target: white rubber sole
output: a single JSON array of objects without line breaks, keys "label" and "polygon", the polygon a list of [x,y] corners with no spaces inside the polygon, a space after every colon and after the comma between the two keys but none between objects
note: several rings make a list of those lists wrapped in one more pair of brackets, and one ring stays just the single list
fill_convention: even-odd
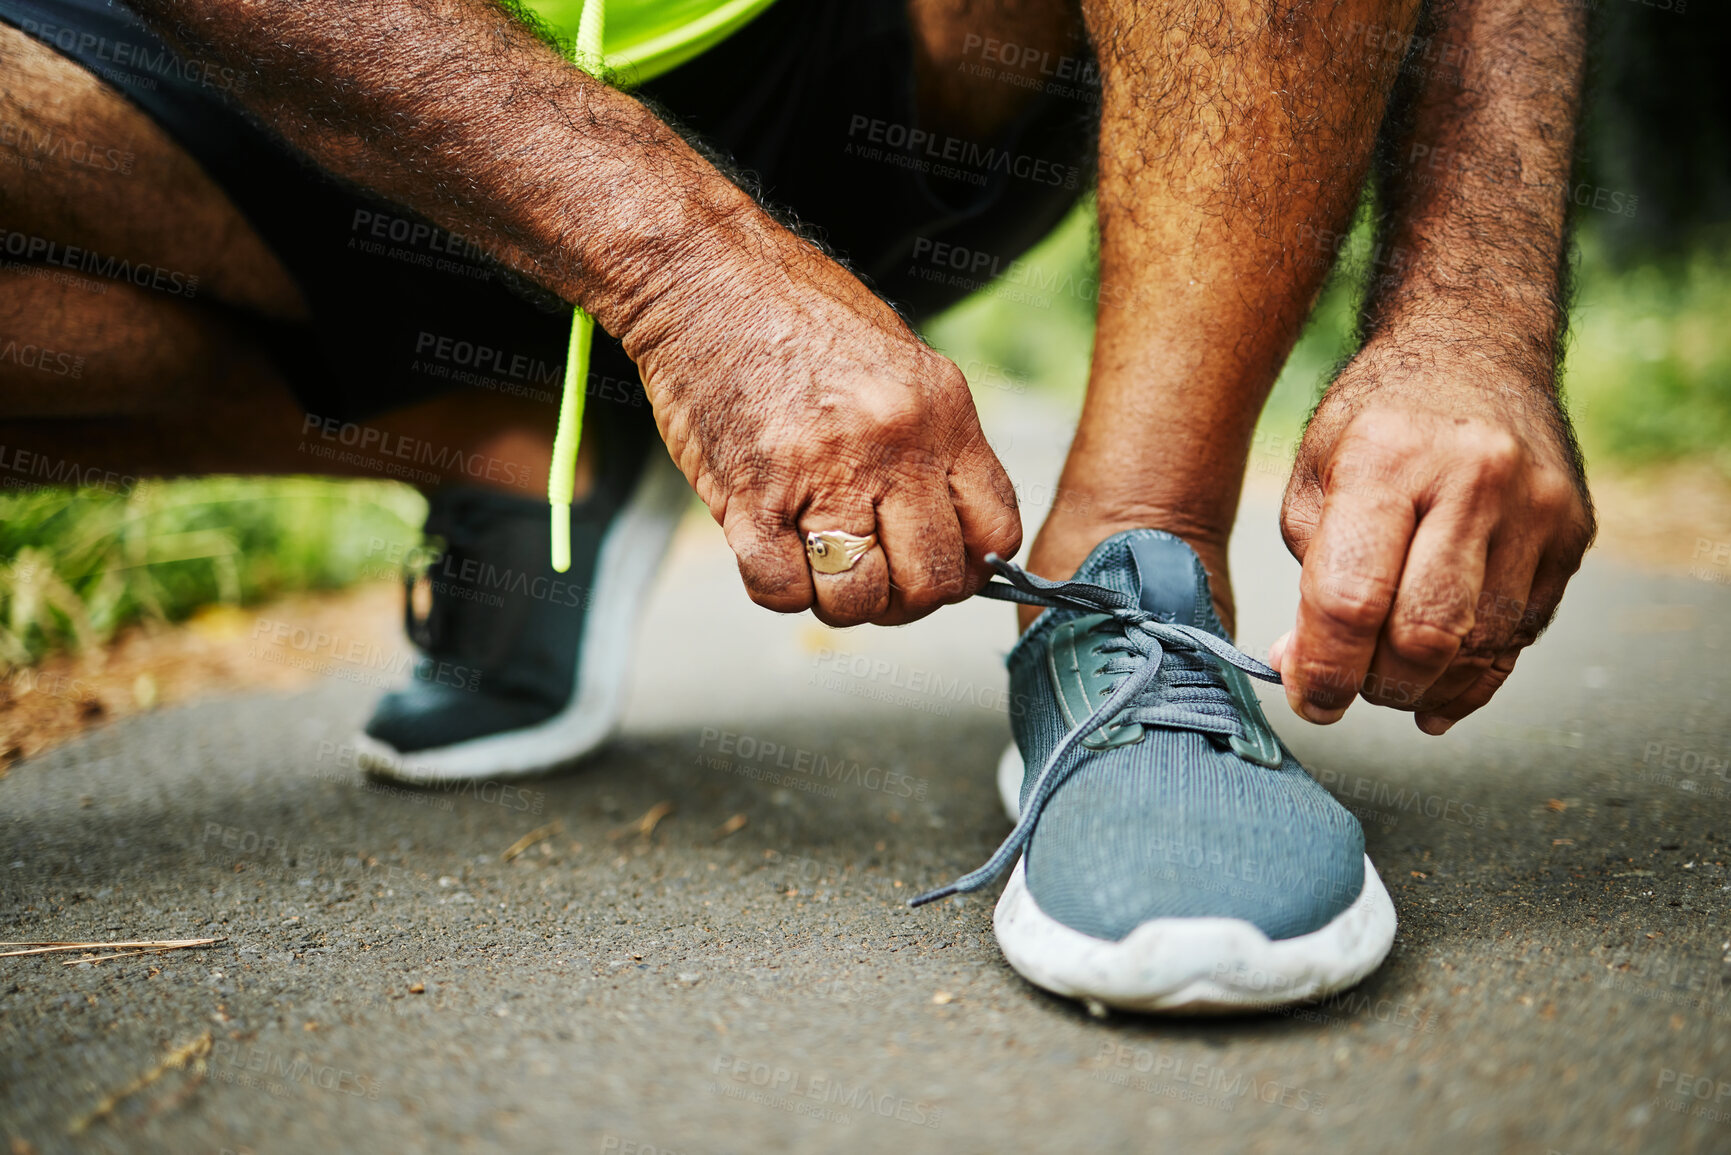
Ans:
[{"label": "white rubber sole", "polygon": [[690,486],[665,454],[655,453],[622,512],[606,532],[599,555],[572,699],[560,713],[538,725],[406,755],[363,733],[356,738],[358,764],[378,777],[415,784],[529,776],[569,762],[599,747],[614,732],[624,708],[625,685],[639,613],[679,521],[690,500]]},{"label": "white rubber sole", "polygon": [[[1058,994],[1138,1012],[1204,1013],[1264,1011],[1327,996],[1357,984],[1379,966],[1391,948],[1397,920],[1392,902],[1367,855],[1360,896],[1344,911],[1314,933],[1273,941],[1249,921],[1230,918],[1172,918],[1149,921],[1116,943],[1086,935],[1060,923],[1041,910],[1028,889],[1020,860],[994,911],[994,926],[999,945],[1013,968],[1032,983]],[[999,762],[999,792],[1013,821],[1018,811],[1023,760],[1013,743]]]}]

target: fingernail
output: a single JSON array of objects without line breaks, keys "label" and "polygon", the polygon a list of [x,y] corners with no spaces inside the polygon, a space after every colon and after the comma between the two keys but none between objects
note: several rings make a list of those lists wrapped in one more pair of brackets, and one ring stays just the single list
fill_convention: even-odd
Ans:
[{"label": "fingernail", "polygon": [[1279,671],[1284,653],[1292,635],[1292,631],[1287,631],[1278,638],[1271,644],[1269,654],[1269,665]]},{"label": "fingernail", "polygon": [[1331,724],[1343,717],[1346,711],[1344,707],[1333,709],[1324,708],[1306,702],[1300,709],[1301,716],[1313,723],[1321,725]]},{"label": "fingernail", "polygon": [[1444,734],[1455,724],[1455,720],[1448,719],[1433,715],[1416,715],[1415,720],[1422,732],[1432,736],[1440,736]]}]

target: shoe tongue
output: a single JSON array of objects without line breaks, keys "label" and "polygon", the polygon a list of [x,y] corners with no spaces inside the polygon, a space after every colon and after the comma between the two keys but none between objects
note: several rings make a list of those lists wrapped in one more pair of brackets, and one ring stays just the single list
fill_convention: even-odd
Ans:
[{"label": "shoe tongue", "polygon": [[1214,612],[1206,571],[1194,551],[1179,538],[1159,530],[1134,530],[1120,533],[1101,543],[1077,572],[1076,579],[1100,585],[1137,597],[1140,607],[1166,621],[1201,628],[1230,641]]}]

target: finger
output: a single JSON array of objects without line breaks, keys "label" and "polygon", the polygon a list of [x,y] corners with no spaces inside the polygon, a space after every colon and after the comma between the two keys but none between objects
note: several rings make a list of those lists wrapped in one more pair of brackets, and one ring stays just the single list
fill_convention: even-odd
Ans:
[{"label": "finger", "polygon": [[1282,537],[1290,553],[1302,564],[1314,537],[1323,506],[1323,495],[1314,467],[1305,454],[1301,454],[1295,462],[1283,496],[1280,519]]},{"label": "finger", "polygon": [[981,434],[958,458],[949,475],[950,498],[960,530],[966,561],[967,576],[964,595],[975,593],[992,576],[984,558],[993,553],[1005,558],[1013,557],[1022,544],[1022,527],[1013,484],[997,457]]},{"label": "finger", "polygon": [[1290,707],[1310,721],[1325,724],[1338,720],[1360,691],[1393,599],[1417,516],[1411,500],[1398,496],[1399,490],[1383,479],[1375,485],[1359,481],[1328,492],[1315,532],[1305,550],[1300,587],[1301,597],[1295,628],[1283,655],[1282,671]]},{"label": "finger", "polygon": [[1411,541],[1393,604],[1376,645],[1362,692],[1368,702],[1399,709],[1416,710],[1428,689],[1442,677],[1476,626],[1480,591],[1485,579],[1489,526],[1482,512],[1464,503],[1451,502],[1431,507],[1419,522]]},{"label": "finger", "polygon": [[873,619],[882,625],[901,624],[921,618],[944,603],[962,600],[968,593],[967,559],[957,512],[946,487],[914,483],[896,486],[879,503],[877,511],[879,531],[889,569],[890,593],[888,611]]},{"label": "finger", "polygon": [[1492,540],[1482,592],[1477,601],[1474,623],[1448,667],[1415,703],[1419,712],[1430,712],[1475,686],[1503,653],[1518,646],[1513,641],[1528,607],[1541,549],[1523,539],[1510,543]]},{"label": "finger", "polygon": [[[890,605],[889,572],[880,533],[880,541],[859,557],[849,569],[839,573],[828,574],[809,570],[809,559],[802,554],[802,563],[807,566],[814,592],[814,614],[828,625],[843,627],[871,621],[882,615]],[[869,497],[862,494],[840,499],[814,500],[800,518],[802,551],[805,533],[835,531],[861,536],[878,532],[875,513]]]},{"label": "finger", "polygon": [[1421,705],[1417,721],[1427,733],[1440,735],[1461,718],[1486,704],[1507,678],[1520,651],[1534,642],[1553,618],[1569,579],[1578,566],[1578,553],[1550,551],[1541,562],[1523,606],[1516,611],[1512,603],[1504,612],[1505,618],[1514,618],[1514,624],[1504,643],[1505,648],[1497,652],[1488,663],[1475,657],[1475,669],[1466,669],[1464,677],[1445,676]]},{"label": "finger", "polygon": [[753,602],[777,612],[794,613],[808,609],[813,603],[813,589],[802,540],[789,515],[777,504],[748,493],[729,501],[722,522],[725,537],[736,556],[741,578]]},{"label": "finger", "polygon": [[1440,736],[1462,718],[1486,704],[1511,674],[1519,657],[1520,649],[1511,649],[1497,656],[1489,667],[1479,671],[1476,679],[1466,690],[1440,708],[1415,714],[1415,722],[1422,731],[1433,736]]}]

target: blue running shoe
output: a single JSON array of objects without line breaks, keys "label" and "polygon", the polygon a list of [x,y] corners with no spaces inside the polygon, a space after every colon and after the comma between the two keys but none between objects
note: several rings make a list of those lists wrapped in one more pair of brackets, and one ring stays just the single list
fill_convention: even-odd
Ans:
[{"label": "blue running shoe", "polygon": [[1009,654],[1015,741],[1000,764],[1000,789],[1016,827],[985,865],[951,885],[913,899],[913,905],[984,887],[1014,864],[993,919],[998,940],[1010,964],[1029,981],[1058,994],[1136,1011],[1197,1012],[1260,1010],[1313,999],[1353,986],[1378,966],[1391,947],[1396,921],[1391,900],[1366,855],[1359,822],[1307,774],[1268,725],[1248,679],[1279,682],[1278,673],[1235,649],[1215,615],[1205,569],[1184,541],[1157,530],[1134,530],[1103,541],[1070,581],[1047,581],[994,557],[1004,581],[990,584],[986,596],[1048,607]]}]

